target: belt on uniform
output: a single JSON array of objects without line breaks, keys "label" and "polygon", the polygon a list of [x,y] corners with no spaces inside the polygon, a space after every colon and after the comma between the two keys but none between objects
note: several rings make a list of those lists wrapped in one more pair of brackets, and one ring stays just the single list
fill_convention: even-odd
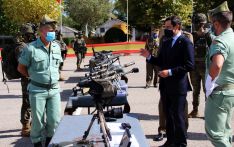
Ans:
[{"label": "belt on uniform", "polygon": [[32,85],[37,86],[43,88],[50,89],[56,86],[57,84],[58,83],[52,84],[45,84],[41,83],[31,80],[30,82]]},{"label": "belt on uniform", "polygon": [[234,91],[234,84],[223,84],[225,85],[221,85],[215,88],[214,91],[219,91],[232,90],[233,89]]}]

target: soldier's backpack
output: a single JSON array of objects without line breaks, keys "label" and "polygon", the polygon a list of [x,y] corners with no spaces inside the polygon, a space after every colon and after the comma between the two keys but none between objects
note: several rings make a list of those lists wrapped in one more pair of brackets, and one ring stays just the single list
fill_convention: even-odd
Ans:
[{"label": "soldier's backpack", "polygon": [[[18,71],[17,68],[18,64],[16,52],[15,51],[16,45],[14,44],[15,45],[10,45],[2,49],[2,54],[1,52],[2,60],[1,62],[2,66],[2,71],[3,77],[3,81],[7,81],[6,80],[7,77],[8,80],[16,79],[18,79],[22,76],[21,75]],[[5,79],[5,75],[6,77]]]}]

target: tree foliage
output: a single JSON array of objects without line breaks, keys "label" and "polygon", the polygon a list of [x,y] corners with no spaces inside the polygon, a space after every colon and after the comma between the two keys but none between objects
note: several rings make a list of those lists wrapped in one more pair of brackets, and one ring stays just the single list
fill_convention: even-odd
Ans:
[{"label": "tree foliage", "polygon": [[0,0],[0,23],[1,21],[0,30],[0,35],[14,35],[17,31],[17,25],[14,23],[10,21],[11,20],[7,18],[4,13],[2,7],[2,0]]},{"label": "tree foliage", "polygon": [[73,28],[75,28],[79,30],[82,29],[79,27],[81,27],[79,23],[75,22],[70,16],[63,16],[62,21],[63,21],[63,25],[66,26]]},{"label": "tree foliage", "polygon": [[182,20],[184,25],[187,26],[185,25],[189,25],[191,24],[192,8],[193,10],[192,5],[192,1],[190,0],[168,0],[164,2],[163,1],[162,7],[163,5],[162,9],[165,14],[163,17],[165,18],[172,15],[176,15],[180,16]]},{"label": "tree foliage", "polygon": [[43,15],[48,14],[51,18],[56,19],[60,16],[60,11],[59,4],[55,1],[57,0],[3,0],[3,9],[6,16],[14,22],[18,24],[20,24],[30,22],[35,23],[39,23]]},{"label": "tree foliage", "polygon": [[[135,26],[140,25],[150,25],[148,26],[155,25],[160,25],[162,20],[169,16],[173,15],[177,15],[181,17],[185,25],[189,25],[191,23],[191,19],[190,17],[192,13],[192,1],[190,0],[130,0],[128,1],[129,5],[129,22],[130,24]],[[127,17],[126,16],[126,0],[117,0],[115,4],[115,8],[113,12],[121,18],[123,16]]]},{"label": "tree foliage", "polygon": [[111,9],[111,3],[108,1],[110,0],[67,0],[66,3],[66,9],[65,9],[68,13],[68,14],[73,20],[79,24],[84,27],[87,23],[90,27],[94,27],[101,24],[102,23],[107,19]]},{"label": "tree foliage", "polygon": [[203,13],[207,14],[205,13],[209,12],[207,11],[216,7],[225,1],[227,1],[230,9],[233,11],[234,11],[234,1],[232,0],[194,0],[194,12]]}]

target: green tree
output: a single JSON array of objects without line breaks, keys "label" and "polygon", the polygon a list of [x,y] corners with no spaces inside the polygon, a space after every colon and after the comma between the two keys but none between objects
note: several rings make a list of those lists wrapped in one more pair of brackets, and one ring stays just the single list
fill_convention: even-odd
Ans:
[{"label": "green tree", "polygon": [[126,3],[121,2],[123,1],[118,0],[114,2],[114,7],[112,11],[112,12],[116,17],[117,15],[117,18],[123,21],[126,21],[126,16],[127,18],[126,13]]},{"label": "green tree", "polygon": [[60,11],[59,4],[55,1],[57,0],[3,0],[3,4],[2,7],[7,18],[11,19],[14,22],[18,24],[20,24],[30,22],[35,23],[39,23],[39,22],[43,15],[48,14],[51,18],[56,19],[60,16]]},{"label": "green tree", "polygon": [[82,26],[80,27],[84,27],[88,25],[89,27],[93,28],[102,23],[107,19],[108,19],[108,16],[112,7],[111,6],[111,2],[108,0],[67,0],[66,3],[65,11],[67,11],[69,16],[76,22]]},{"label": "green tree", "polygon": [[162,15],[163,13],[165,14],[161,16],[161,18],[165,18],[172,15],[176,15],[180,16],[182,20],[184,25],[187,26],[191,25],[191,18],[193,9],[192,6],[192,0],[166,0],[162,3],[161,4]]},{"label": "green tree", "polygon": [[63,20],[63,25],[66,26],[73,28],[75,28],[79,30],[81,29],[81,25],[75,21],[69,16],[66,15],[65,17],[63,14],[62,22]]},{"label": "green tree", "polygon": [[208,10],[212,9],[216,7],[225,1],[227,1],[230,9],[234,12],[234,1],[232,0],[194,0],[194,12],[202,13],[206,13],[205,14],[209,11]]},{"label": "green tree", "polygon": [[3,1],[1,0],[0,1],[0,23],[1,21],[0,30],[0,35],[14,35],[17,31],[17,25],[14,23],[9,20],[11,19],[8,19],[5,15],[3,11],[2,5]]},{"label": "green tree", "polygon": [[[130,25],[137,26],[143,26],[148,27],[152,25],[156,25],[157,26],[161,24],[162,20],[163,20],[167,17],[173,15],[177,15],[181,17],[185,25],[190,25],[191,21],[190,17],[192,13],[192,1],[190,0],[138,0],[130,0],[128,1],[129,5],[129,21]],[[117,11],[116,15],[120,14],[123,15],[124,12],[126,15],[126,0],[117,0],[115,4],[114,12]]]}]

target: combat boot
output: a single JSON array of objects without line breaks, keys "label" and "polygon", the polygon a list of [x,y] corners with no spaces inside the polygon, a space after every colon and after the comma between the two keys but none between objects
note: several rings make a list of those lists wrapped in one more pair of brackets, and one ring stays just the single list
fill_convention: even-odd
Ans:
[{"label": "combat boot", "polygon": [[34,146],[35,147],[43,147],[42,142],[38,142],[33,144]]},{"label": "combat boot", "polygon": [[151,88],[150,87],[150,85],[146,84],[145,89]]},{"label": "combat boot", "polygon": [[59,80],[60,81],[64,81],[65,80],[61,75],[60,73]]},{"label": "combat boot", "polygon": [[59,69],[60,71],[63,70],[63,66],[59,66]]},{"label": "combat boot", "polygon": [[49,147],[48,146],[52,138],[51,137],[47,137],[45,143],[45,147]]},{"label": "combat boot", "polygon": [[29,137],[30,135],[31,127],[30,123],[25,123],[27,124],[23,124],[21,134],[23,137]]},{"label": "combat boot", "polygon": [[146,83],[146,84],[145,88],[147,88],[145,89],[150,88],[151,82],[149,81],[147,82]]},{"label": "combat boot", "polygon": [[188,118],[196,118],[200,117],[199,112],[198,114],[198,109],[195,108],[195,110],[194,108],[188,116]]},{"label": "combat boot", "polygon": [[80,65],[77,65],[77,71],[81,71],[82,69],[81,70]]}]

